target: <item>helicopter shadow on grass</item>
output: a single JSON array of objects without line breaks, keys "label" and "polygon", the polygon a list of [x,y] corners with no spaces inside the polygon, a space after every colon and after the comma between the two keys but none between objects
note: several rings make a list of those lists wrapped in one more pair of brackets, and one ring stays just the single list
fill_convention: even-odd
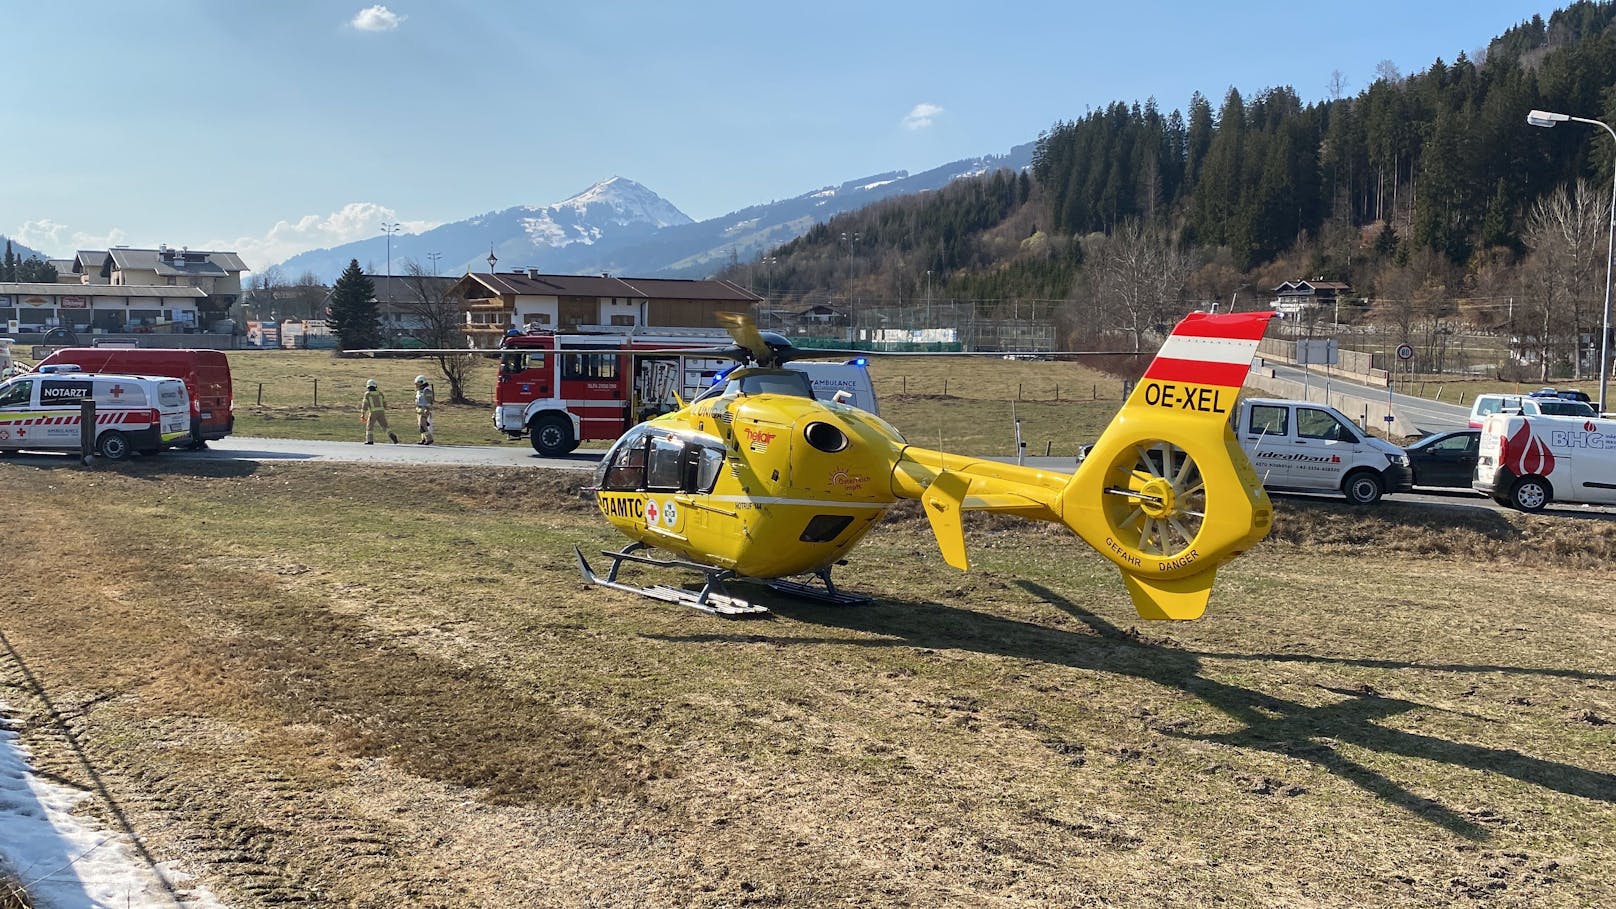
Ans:
[{"label": "helicopter shadow on grass", "polygon": [[741,634],[658,636],[659,640],[687,643],[758,642],[796,646],[819,644],[961,650],[1136,678],[1186,692],[1245,726],[1228,733],[1202,734],[1157,727],[1165,735],[1304,759],[1382,800],[1471,840],[1487,840],[1489,831],[1463,814],[1341,754],[1339,744],[1501,774],[1544,789],[1616,804],[1616,776],[1526,755],[1517,751],[1461,743],[1380,725],[1387,718],[1417,710],[1443,710],[1426,704],[1383,695],[1364,686],[1357,689],[1324,688],[1342,699],[1316,707],[1209,678],[1202,660],[1244,660],[1260,662],[1304,662],[1425,671],[1524,674],[1616,681],[1614,674],[1490,665],[1427,664],[1283,654],[1193,652],[1154,642],[1121,628],[1041,585],[1017,580],[1016,585],[1084,623],[1091,633],[1065,631],[932,602],[880,601],[894,608],[834,607],[781,598],[770,605],[779,614],[797,621],[881,635],[882,639],[858,640]]}]

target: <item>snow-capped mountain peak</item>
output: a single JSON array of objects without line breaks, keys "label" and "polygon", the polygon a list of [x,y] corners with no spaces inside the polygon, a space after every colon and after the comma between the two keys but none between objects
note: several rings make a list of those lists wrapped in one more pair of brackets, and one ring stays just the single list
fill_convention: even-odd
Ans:
[{"label": "snow-capped mountain peak", "polygon": [[522,228],[535,245],[560,248],[576,243],[593,244],[604,237],[609,227],[646,231],[692,223],[691,219],[666,200],[637,182],[614,175],[563,201],[548,206],[526,208],[530,215],[521,219]]},{"label": "snow-capped mountain peak", "polygon": [[664,198],[633,180],[614,175],[563,201],[546,207],[551,210],[569,208],[583,213],[596,206],[606,207],[617,213],[621,223],[650,223],[658,228],[693,223],[691,219]]}]

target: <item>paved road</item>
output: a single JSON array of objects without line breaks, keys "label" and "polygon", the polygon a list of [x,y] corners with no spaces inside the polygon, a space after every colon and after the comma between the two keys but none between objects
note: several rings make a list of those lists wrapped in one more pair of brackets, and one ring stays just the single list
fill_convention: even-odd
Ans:
[{"label": "paved road", "polygon": [[162,457],[223,460],[281,461],[334,461],[358,463],[467,466],[534,467],[593,470],[604,450],[582,451],[559,458],[539,457],[526,442],[502,446],[455,446],[378,443],[374,445],[352,442],[276,439],[233,436],[213,442],[204,451],[175,450],[163,453]]},{"label": "paved road", "polygon": [[[1406,419],[1423,432],[1432,433],[1465,428],[1468,424],[1469,408],[1454,404],[1447,404],[1409,395],[1394,393],[1389,398]],[[1387,388],[1363,385],[1334,375],[1327,379],[1330,390],[1381,402],[1388,401]],[[1275,362],[1264,361],[1265,367],[1272,369],[1276,377],[1297,382],[1305,382],[1315,387],[1325,387],[1326,377],[1315,371],[1307,371],[1297,367]]]}]

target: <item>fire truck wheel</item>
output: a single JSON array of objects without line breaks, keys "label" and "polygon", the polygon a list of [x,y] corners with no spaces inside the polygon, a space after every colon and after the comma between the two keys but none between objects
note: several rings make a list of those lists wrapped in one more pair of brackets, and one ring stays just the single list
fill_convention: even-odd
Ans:
[{"label": "fire truck wheel", "polygon": [[553,413],[536,417],[530,426],[530,438],[532,446],[537,453],[549,457],[559,456],[568,453],[576,448],[578,442],[574,440],[569,420]]},{"label": "fire truck wheel", "polygon": [[113,461],[124,459],[130,453],[130,444],[127,437],[122,433],[114,430],[103,433],[97,441],[97,451],[101,457]]}]

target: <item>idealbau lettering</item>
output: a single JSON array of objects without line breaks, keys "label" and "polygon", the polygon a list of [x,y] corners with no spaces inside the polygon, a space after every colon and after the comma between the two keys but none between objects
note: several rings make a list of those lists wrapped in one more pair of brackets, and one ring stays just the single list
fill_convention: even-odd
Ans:
[{"label": "idealbau lettering", "polygon": [[599,497],[599,506],[603,514],[608,517],[632,518],[636,520],[644,520],[644,500],[636,496],[607,496],[603,495]]},{"label": "idealbau lettering", "polygon": [[1144,390],[1146,405],[1175,409],[1190,410],[1203,413],[1226,414],[1227,410],[1222,403],[1221,396],[1223,389],[1219,388],[1192,386],[1181,386],[1171,383],[1148,382]]}]

